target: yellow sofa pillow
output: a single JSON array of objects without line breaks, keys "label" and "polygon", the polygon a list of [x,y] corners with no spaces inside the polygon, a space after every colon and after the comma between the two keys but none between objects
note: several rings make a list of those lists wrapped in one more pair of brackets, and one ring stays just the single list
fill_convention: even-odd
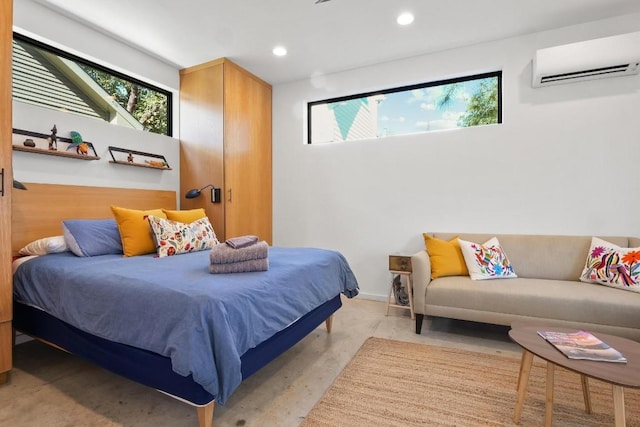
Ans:
[{"label": "yellow sofa pillow", "polygon": [[469,275],[463,254],[457,236],[449,241],[435,238],[426,233],[423,233],[426,249],[430,257],[431,269],[431,278],[434,279],[439,277],[463,275]]},{"label": "yellow sofa pillow", "polygon": [[167,218],[162,209],[146,210],[136,210],[119,207],[111,205],[111,209],[115,218],[121,238],[124,256],[132,256],[155,253],[156,249],[150,225],[146,216],[151,215],[162,218]]},{"label": "yellow sofa pillow", "polygon": [[202,208],[196,208],[198,209],[184,210],[170,210],[162,209],[162,210],[166,216],[166,219],[187,224],[194,222],[207,216],[205,210]]}]

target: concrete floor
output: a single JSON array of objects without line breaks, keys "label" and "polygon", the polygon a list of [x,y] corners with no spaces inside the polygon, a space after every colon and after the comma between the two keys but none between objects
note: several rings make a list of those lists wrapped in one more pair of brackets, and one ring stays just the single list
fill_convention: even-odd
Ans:
[{"label": "concrete floor", "polygon": [[[519,356],[520,350],[507,336],[508,328],[442,319],[425,320],[421,336],[416,334],[408,311],[394,308],[385,316],[385,303],[357,298],[352,300],[343,299],[344,306],[335,314],[332,334],[327,334],[323,324],[290,350],[242,383],[224,406],[216,406],[214,414],[214,427],[249,426],[297,426],[320,398],[367,338],[373,336],[420,343]],[[154,390],[129,381],[70,355],[35,341],[30,341],[16,347],[14,354],[14,368],[11,372],[9,383],[0,387],[0,426],[48,426],[149,426],[194,427],[198,425],[196,410],[191,406]]]}]

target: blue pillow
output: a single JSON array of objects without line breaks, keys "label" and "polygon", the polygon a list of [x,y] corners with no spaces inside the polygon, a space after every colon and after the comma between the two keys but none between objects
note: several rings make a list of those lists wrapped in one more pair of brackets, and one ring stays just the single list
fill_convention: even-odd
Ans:
[{"label": "blue pillow", "polygon": [[115,219],[105,219],[103,220],[64,220],[62,224],[64,238],[69,248],[76,256],[87,257],[110,254],[123,254],[123,249],[120,236]]}]

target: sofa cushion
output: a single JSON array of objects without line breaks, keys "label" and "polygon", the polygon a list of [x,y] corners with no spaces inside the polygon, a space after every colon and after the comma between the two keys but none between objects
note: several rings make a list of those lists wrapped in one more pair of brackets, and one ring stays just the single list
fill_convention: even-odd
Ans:
[{"label": "sofa cushion", "polygon": [[624,290],[640,292],[640,248],[623,248],[597,237],[593,237],[591,245],[586,260],[584,269],[580,278],[581,282],[596,283]]},{"label": "sofa cushion", "polygon": [[453,276],[434,279],[427,288],[425,298],[426,312],[430,312],[429,307],[451,307],[480,312],[501,313],[534,318],[606,325],[638,329],[638,298],[633,294],[604,286],[576,281],[565,281],[521,278],[515,278],[507,281],[503,280],[473,281],[464,276]]},{"label": "sofa cushion", "polygon": [[493,237],[484,243],[480,244],[460,239],[458,239],[470,276],[472,280],[481,280],[494,279],[513,278],[517,277],[509,260],[505,252],[502,248],[497,238]]},{"label": "sofa cushion", "polygon": [[469,274],[458,240],[457,236],[448,241],[435,238],[426,233],[422,233],[425,242],[425,246],[430,258],[431,268],[431,278],[434,279],[440,277],[460,275],[468,276]]},{"label": "sofa cushion", "polygon": [[[464,240],[476,242],[483,242],[495,236],[499,239],[501,246],[508,255],[514,270],[520,278],[532,278],[579,281],[591,242],[591,236],[521,235],[461,233],[443,233],[437,232],[432,235],[441,239],[448,240],[456,236]],[[628,237],[600,237],[610,242],[622,247],[640,246],[640,245],[629,245]]]}]

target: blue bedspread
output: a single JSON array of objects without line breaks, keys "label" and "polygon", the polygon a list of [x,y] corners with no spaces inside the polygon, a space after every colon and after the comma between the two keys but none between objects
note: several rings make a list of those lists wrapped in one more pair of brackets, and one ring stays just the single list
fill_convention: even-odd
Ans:
[{"label": "blue bedspread", "polygon": [[338,252],[322,249],[269,247],[269,271],[231,274],[209,274],[209,251],[159,258],[150,255],[124,258],[120,255],[107,255],[92,257],[77,257],[69,252],[41,256],[22,264],[14,275],[14,295],[18,301],[40,308],[52,315],[82,330],[106,339],[148,350],[171,358],[173,370],[183,376],[193,375],[194,380],[215,396],[216,402],[223,404],[241,382],[241,355],[286,327],[297,319],[340,293],[353,298],[358,292],[357,282],[345,258]]}]

